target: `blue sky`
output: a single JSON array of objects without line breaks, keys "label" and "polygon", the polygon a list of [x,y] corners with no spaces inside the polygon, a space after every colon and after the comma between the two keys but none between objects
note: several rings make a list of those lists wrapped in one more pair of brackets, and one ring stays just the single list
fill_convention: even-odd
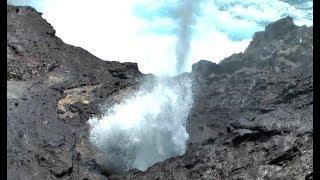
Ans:
[{"label": "blue sky", "polygon": [[[56,29],[57,35],[66,43],[82,47],[102,59],[125,62],[129,61],[138,62],[140,70],[145,73],[153,73],[157,75],[176,75],[175,65],[176,61],[175,48],[177,40],[177,18],[175,13],[180,4],[181,0],[120,0],[114,1],[108,0],[10,0],[7,3],[18,5],[30,5],[43,13],[43,17]],[[265,25],[282,17],[289,15],[293,17],[297,25],[312,25],[313,2],[305,0],[258,0],[199,0],[199,8],[194,13],[196,21],[192,26],[192,41],[185,71],[190,71],[192,64],[202,59],[218,62],[225,57],[244,50],[249,43],[254,32],[263,30]]]}]

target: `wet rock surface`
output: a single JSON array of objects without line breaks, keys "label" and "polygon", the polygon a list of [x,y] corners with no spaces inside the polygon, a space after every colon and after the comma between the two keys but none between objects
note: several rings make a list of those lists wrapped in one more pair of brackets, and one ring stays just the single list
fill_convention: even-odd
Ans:
[{"label": "wet rock surface", "polygon": [[256,33],[248,48],[243,53],[235,54],[225,59],[218,64],[203,60],[193,65],[192,75],[195,79],[194,92],[194,105],[189,115],[187,128],[190,138],[187,152],[182,156],[172,158],[164,162],[158,163],[143,172],[131,171],[121,176],[115,175],[108,177],[112,179],[312,179],[313,157],[313,78],[312,74],[313,58],[313,38],[312,27],[299,27],[294,25],[291,17],[286,17],[267,26],[265,31]]},{"label": "wet rock surface", "polygon": [[32,7],[23,7],[7,6],[8,42],[7,46],[8,80],[7,108],[8,118],[7,169],[9,179],[158,179],[274,179],[278,178],[289,179],[312,179],[313,135],[313,78],[312,74],[313,58],[313,36],[312,27],[295,26],[289,16],[267,26],[264,32],[257,32],[245,52],[233,55],[216,64],[204,60],[194,64],[192,72],[183,74],[174,78],[178,79],[184,76],[193,76],[195,80],[194,89],[194,104],[189,114],[187,127],[190,137],[186,154],[156,164],[143,172],[133,169],[121,175],[114,174],[106,166],[105,155],[90,144],[88,137],[89,126],[86,122],[93,115],[99,115],[101,103],[114,104],[136,89],[144,78],[154,76],[141,74],[136,63],[123,63],[101,60],[81,48],[65,44],[55,35],[55,30]]}]

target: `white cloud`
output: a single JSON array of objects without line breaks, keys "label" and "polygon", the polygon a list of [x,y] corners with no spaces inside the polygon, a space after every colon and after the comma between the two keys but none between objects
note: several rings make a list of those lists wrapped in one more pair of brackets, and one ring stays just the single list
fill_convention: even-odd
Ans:
[{"label": "white cloud", "polygon": [[[82,47],[102,59],[107,60],[119,61],[123,62],[128,61],[138,62],[139,68],[143,73],[153,73],[157,75],[175,75],[175,48],[176,38],[174,34],[161,34],[152,31],[163,28],[174,29],[174,20],[169,17],[158,17],[149,22],[146,18],[137,17],[134,13],[134,8],[136,4],[141,4],[148,8],[148,12],[156,12],[165,6],[173,6],[176,1],[160,0],[162,1],[148,0],[119,0],[115,1],[107,0],[44,0],[40,1],[34,0],[10,0],[9,3],[20,4],[28,4],[33,6],[43,13],[43,17],[56,28],[57,35],[64,41],[69,44]],[[294,6],[278,0],[262,0],[258,1],[252,0],[243,1],[237,0],[203,0],[199,17],[198,15],[188,60],[189,67],[185,70],[190,70],[192,63],[196,62],[201,59],[205,59],[217,62],[230,55],[244,50],[248,44],[254,32],[263,30],[265,23],[274,21],[287,15],[294,16],[296,24],[300,25],[304,24],[308,25],[312,25],[312,10],[299,9],[298,6]],[[310,1],[299,6],[302,7],[313,7]]]},{"label": "white cloud", "polygon": [[224,58],[229,56],[235,53],[242,52],[246,49],[245,48],[250,44],[251,39],[246,39],[241,41],[237,41],[235,42],[231,40],[224,34],[220,32],[211,32],[206,34],[206,39],[199,37],[200,38],[195,38],[192,45],[192,51],[189,58],[188,63],[188,67],[190,67],[186,70],[190,71],[191,69],[192,64],[202,59],[207,60],[209,60],[213,62],[218,63]]},{"label": "white cloud", "polygon": [[[145,21],[137,17],[133,16],[132,11],[133,5],[138,1],[126,1],[122,0],[116,1],[108,1],[94,0],[90,1],[82,0],[67,0],[69,1],[56,0],[49,3],[43,10],[44,12],[43,17],[54,26],[57,32],[57,36],[66,42],[73,45],[82,47],[102,59],[125,62],[130,61],[134,61],[139,63],[139,67],[142,72],[149,73],[151,72],[159,75],[166,74],[173,74],[175,63],[173,59],[174,55],[171,49],[174,49],[173,45],[175,41],[175,36],[157,36],[146,33],[142,34],[144,26],[146,26]],[[160,19],[159,24],[166,24],[166,21]]]},{"label": "white cloud", "polygon": [[[152,21],[134,16],[133,7],[137,4],[142,4],[149,8],[148,12],[156,12],[165,5],[172,5],[169,0],[119,0],[115,1],[107,0],[44,0],[40,1],[32,0],[9,1],[16,4],[29,4],[43,12],[43,16],[56,30],[58,36],[67,43],[86,49],[95,55],[105,60],[138,62],[140,70],[145,73],[153,73],[159,75],[175,75],[175,50],[176,38],[174,34],[165,34],[153,32],[154,29],[175,26],[173,17],[159,16]],[[103,117],[99,118],[93,117],[88,121],[91,126],[90,135],[91,141],[106,153],[108,159],[111,163],[107,165],[121,166],[126,170],[133,167],[143,170],[155,163],[185,152],[188,135],[185,126],[187,116],[193,102],[192,97],[191,80],[179,81],[179,85],[164,79],[151,91],[141,88],[136,94],[120,103],[115,105],[109,109],[104,109]],[[257,1],[251,0],[203,0],[201,11],[194,26],[193,39],[188,59],[188,66],[186,70],[190,71],[191,65],[201,59],[217,62],[234,53],[243,51],[248,45],[254,32],[264,29],[262,23],[274,21],[288,14],[293,15],[297,23],[311,25],[313,20],[306,18],[311,11],[305,12],[295,7],[283,2],[275,0],[261,0]]]}]

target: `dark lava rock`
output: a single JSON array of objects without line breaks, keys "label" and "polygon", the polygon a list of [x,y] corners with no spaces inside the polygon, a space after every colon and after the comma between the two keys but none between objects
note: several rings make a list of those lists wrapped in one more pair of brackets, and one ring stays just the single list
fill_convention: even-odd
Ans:
[{"label": "dark lava rock", "polygon": [[201,61],[193,65],[192,72],[172,78],[179,81],[188,76],[193,76],[195,80],[194,89],[194,104],[189,114],[187,127],[190,137],[186,154],[157,163],[145,171],[131,170],[123,174],[115,174],[107,167],[105,156],[90,144],[87,121],[91,116],[100,114],[98,105],[103,102],[111,105],[137,88],[143,78],[156,78],[152,75],[144,75],[139,72],[137,64],[103,61],[81,48],[65,44],[57,37],[51,25],[41,18],[41,14],[30,7],[17,7],[8,5],[7,9],[8,39],[7,49],[8,61],[8,116],[7,121],[8,125],[7,164],[8,179],[108,179],[190,179],[312,179],[313,137],[313,75],[312,71],[313,61],[313,36],[312,27],[295,26],[291,17],[286,17],[267,26],[264,31],[256,33],[248,48],[242,53],[232,55],[217,64],[206,61]]},{"label": "dark lava rock", "polygon": [[194,104],[188,117],[187,129],[190,136],[188,150],[184,155],[172,158],[148,168],[145,172],[128,172],[121,176],[111,176],[116,179],[302,179],[312,177],[313,159],[313,130],[312,126],[313,120],[313,78],[312,74],[313,54],[312,42],[313,44],[312,27],[300,26],[295,26],[291,17],[286,17],[267,26],[266,30],[255,34],[249,46],[244,53],[235,54],[216,64],[209,61],[200,61],[192,66],[192,74],[195,78],[194,93]]},{"label": "dark lava rock", "polygon": [[312,27],[303,26],[299,27],[294,25],[291,17],[286,17],[270,24],[266,26],[265,31],[257,32],[254,34],[253,39],[250,44],[244,52],[244,53],[235,54],[222,60],[219,64],[223,67],[224,71],[229,74],[245,67],[262,69],[268,67],[278,71],[293,70],[298,73],[298,72],[306,75],[312,75],[313,59],[313,32]]},{"label": "dark lava rock", "polygon": [[55,35],[55,29],[41,17],[41,13],[30,7],[18,7],[7,5],[7,19],[8,29],[7,33],[8,93],[7,97],[8,103],[8,124],[7,165],[8,179],[40,179],[106,179],[107,170],[103,154],[90,144],[88,137],[88,126],[86,122],[92,115],[101,113],[98,105],[112,94],[126,88],[136,86],[140,78],[144,76],[139,71],[136,63],[125,63],[106,61],[101,60],[81,48],[65,44]]},{"label": "dark lava rock", "polygon": [[213,63],[209,61],[203,60],[202,60],[197,63],[192,65],[192,69],[193,75],[195,78],[196,76],[198,80],[204,77],[206,77],[213,74],[218,75],[220,75],[222,72],[222,67],[219,65],[215,63]]}]

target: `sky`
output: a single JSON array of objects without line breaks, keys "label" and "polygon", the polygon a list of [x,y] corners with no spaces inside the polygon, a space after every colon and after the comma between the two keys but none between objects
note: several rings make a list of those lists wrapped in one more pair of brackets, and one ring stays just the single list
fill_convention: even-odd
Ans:
[{"label": "sky", "polygon": [[[137,62],[140,70],[144,73],[152,73],[159,76],[172,76],[190,70],[193,63],[203,59],[218,63],[224,58],[236,53],[244,51],[249,44],[254,33],[263,30],[266,25],[288,15],[292,16],[297,25],[312,26],[312,1],[298,0],[294,1],[290,0],[186,0],[69,0],[9,0],[9,4],[20,5],[29,5],[43,13],[42,17],[46,19],[56,30],[56,35],[66,43],[82,47],[101,59],[124,62]],[[188,135],[185,125],[189,111],[193,103],[192,82],[187,76],[185,80],[180,80],[172,83],[166,79],[159,81],[152,91],[142,88],[130,97],[108,109],[108,106],[101,109],[104,113],[102,117],[93,117],[89,119],[90,128],[90,140],[107,154],[108,165],[122,168],[126,170],[133,168],[144,170],[155,163],[185,153]],[[150,85],[147,81],[146,86]]]},{"label": "sky", "polygon": [[[8,4],[19,5],[29,5],[43,13],[42,17],[46,19],[56,30],[56,35],[66,43],[84,48],[101,59],[124,62],[137,62],[140,70],[144,73],[151,73],[161,76],[171,76],[179,73],[176,68],[177,60],[177,45],[181,44],[184,36],[188,36],[189,42],[184,51],[185,65],[181,71],[190,71],[192,64],[203,59],[218,63],[224,58],[236,53],[243,52],[250,42],[254,32],[263,30],[266,25],[288,15],[293,16],[295,24],[311,26],[313,22],[313,1],[307,0],[225,0],[116,0],[8,0]],[[182,26],[181,20],[185,20],[185,12],[189,12],[192,21],[188,22],[187,26]],[[195,7],[183,12],[185,2],[193,3]],[[181,33],[181,27],[187,27],[188,34]]]}]

